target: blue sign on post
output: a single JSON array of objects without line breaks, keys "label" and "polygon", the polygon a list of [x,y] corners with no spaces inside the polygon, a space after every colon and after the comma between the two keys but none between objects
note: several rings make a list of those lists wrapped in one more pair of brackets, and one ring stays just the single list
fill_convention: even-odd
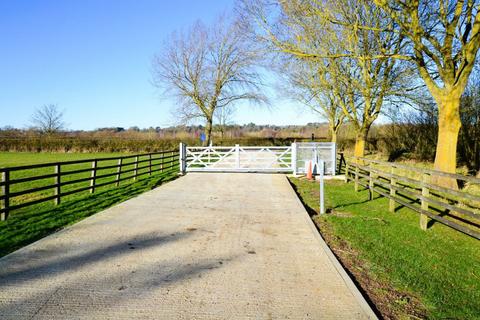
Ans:
[{"label": "blue sign on post", "polygon": [[200,139],[202,143],[205,142],[206,138],[206,137],[205,133],[201,133],[200,135]]}]

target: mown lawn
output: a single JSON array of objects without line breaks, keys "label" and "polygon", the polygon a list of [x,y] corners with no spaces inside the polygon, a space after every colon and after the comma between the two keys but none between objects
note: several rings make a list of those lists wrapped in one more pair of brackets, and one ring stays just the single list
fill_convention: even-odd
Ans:
[{"label": "mown lawn", "polygon": [[[128,178],[133,172],[126,173],[127,179],[117,187],[113,184],[97,188],[92,195],[87,191],[70,195],[63,198],[60,205],[54,205],[53,201],[46,202],[12,211],[6,221],[0,221],[0,257],[43,237],[113,205],[126,200],[158,186],[177,177],[178,170],[176,166],[170,170],[155,173],[150,176],[146,174],[136,180]],[[121,156],[119,154],[100,154],[96,153],[86,154],[18,153],[0,153],[0,167],[9,167],[37,163]],[[52,195],[53,190],[46,190],[35,193],[13,198],[11,203],[15,204],[33,200],[47,196]],[[12,186],[12,192],[38,187],[52,183],[51,178],[32,182],[22,183]],[[11,172],[14,179],[34,175],[50,174],[51,168],[41,168],[22,172]],[[88,186],[89,181],[65,186],[66,191]],[[66,166],[68,170],[75,170],[89,167],[89,163]],[[65,178],[73,180],[88,177],[90,173],[84,172]],[[115,176],[99,179],[98,183],[112,181]],[[130,171],[132,167],[131,160],[125,162],[125,169]],[[112,165],[117,161],[107,161],[101,165],[105,166]],[[105,169],[102,174],[115,172],[115,169]],[[159,167],[158,162],[154,162],[154,169]],[[139,173],[146,172],[143,168]]]},{"label": "mown lawn", "polygon": [[127,154],[117,153],[53,153],[43,152],[39,153],[23,152],[0,152],[0,168],[5,167],[19,166],[32,164],[53,162],[60,161],[65,161],[86,159],[97,158],[104,158],[121,156]]},{"label": "mown lawn", "polygon": [[[376,196],[373,201],[368,201],[368,191],[354,192],[353,183],[347,184],[340,181],[327,181],[326,186],[326,208],[331,213],[313,218],[327,242],[345,266],[357,281],[384,318],[398,319],[407,318],[452,319],[480,319],[480,241],[474,239],[438,223],[425,232],[420,229],[418,214],[406,208],[400,208],[394,213],[388,212],[388,199]],[[318,184],[303,179],[291,178],[291,182],[310,213],[318,212]]]}]

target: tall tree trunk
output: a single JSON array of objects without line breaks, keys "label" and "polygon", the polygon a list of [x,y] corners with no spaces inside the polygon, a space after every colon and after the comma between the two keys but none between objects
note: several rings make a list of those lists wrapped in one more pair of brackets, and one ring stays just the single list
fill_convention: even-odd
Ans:
[{"label": "tall tree trunk", "polygon": [[213,118],[207,118],[206,123],[205,130],[205,134],[206,138],[204,142],[203,141],[203,146],[209,146],[211,142],[212,137],[211,136],[212,132],[212,128]]},{"label": "tall tree trunk", "polygon": [[[438,136],[434,166],[434,169],[450,173],[456,173],[457,155],[457,145],[459,133],[461,127],[460,110],[460,94],[453,90],[451,90],[446,92],[436,100],[438,105]],[[455,179],[443,178],[435,178],[436,183],[446,187],[458,188],[457,182]]]},{"label": "tall tree trunk", "polygon": [[357,129],[356,138],[354,152],[354,156],[357,157],[364,157],[365,153],[365,147],[369,129],[367,128],[362,128],[358,130]]}]

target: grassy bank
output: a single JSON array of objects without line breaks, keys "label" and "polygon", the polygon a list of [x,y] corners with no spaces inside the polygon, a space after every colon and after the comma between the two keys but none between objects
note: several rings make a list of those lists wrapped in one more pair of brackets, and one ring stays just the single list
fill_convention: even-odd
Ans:
[{"label": "grassy bank", "polygon": [[[95,193],[91,194],[87,191],[62,198],[61,204],[57,206],[51,201],[12,211],[7,221],[0,221],[0,257],[58,230],[120,202],[124,201],[160,185],[175,178],[178,171],[175,166],[172,170],[153,174],[151,177],[147,175],[136,181],[130,179],[122,182],[118,188],[113,184],[98,188]],[[5,167],[55,161],[60,161],[86,159],[104,157],[118,156],[120,154],[60,154],[40,153],[36,154],[22,153],[0,153],[0,167]],[[49,190],[27,195],[29,199],[15,199],[19,202],[45,196],[54,191]],[[37,187],[46,182],[41,180],[18,185],[14,188],[30,188]],[[47,173],[43,167],[23,174],[41,175]],[[81,173],[77,178],[89,173]]]},{"label": "grassy bank", "polygon": [[[458,319],[480,319],[480,242],[456,231],[436,223],[425,233],[419,227],[419,215],[406,208],[401,208],[394,214],[388,212],[388,199],[377,197],[372,201],[368,201],[368,191],[354,192],[353,184],[345,184],[339,181],[329,181],[326,185],[326,206],[330,213],[324,216],[314,216],[314,220],[329,245],[362,288],[384,318],[392,319],[405,318]],[[312,213],[318,210],[318,184],[301,179],[292,178],[291,181],[308,210]]]}]

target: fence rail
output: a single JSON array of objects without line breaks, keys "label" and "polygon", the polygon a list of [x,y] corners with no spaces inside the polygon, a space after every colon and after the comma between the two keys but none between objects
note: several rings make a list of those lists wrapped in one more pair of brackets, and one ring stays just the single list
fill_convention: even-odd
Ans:
[{"label": "fence rail", "polygon": [[[431,219],[480,240],[480,195],[468,192],[468,188],[473,189],[475,185],[479,191],[480,179],[474,177],[448,173],[382,161],[354,157],[345,163],[345,182],[353,181],[357,192],[360,185],[369,190],[370,199],[373,199],[374,192],[389,199],[389,211],[396,212],[396,203],[420,213],[420,227],[425,231],[428,227]],[[462,191],[444,187],[435,183],[438,177],[452,179],[456,182],[460,181],[464,186]]]},{"label": "fence rail", "polygon": [[122,181],[135,180],[142,176],[171,171],[178,169],[179,154],[178,149],[159,152],[116,157],[68,161],[0,168],[1,179],[0,184],[0,220],[6,220],[12,211],[48,201],[53,201],[55,205],[60,204],[63,197],[82,192],[94,193],[98,188],[114,184],[118,187]]}]

